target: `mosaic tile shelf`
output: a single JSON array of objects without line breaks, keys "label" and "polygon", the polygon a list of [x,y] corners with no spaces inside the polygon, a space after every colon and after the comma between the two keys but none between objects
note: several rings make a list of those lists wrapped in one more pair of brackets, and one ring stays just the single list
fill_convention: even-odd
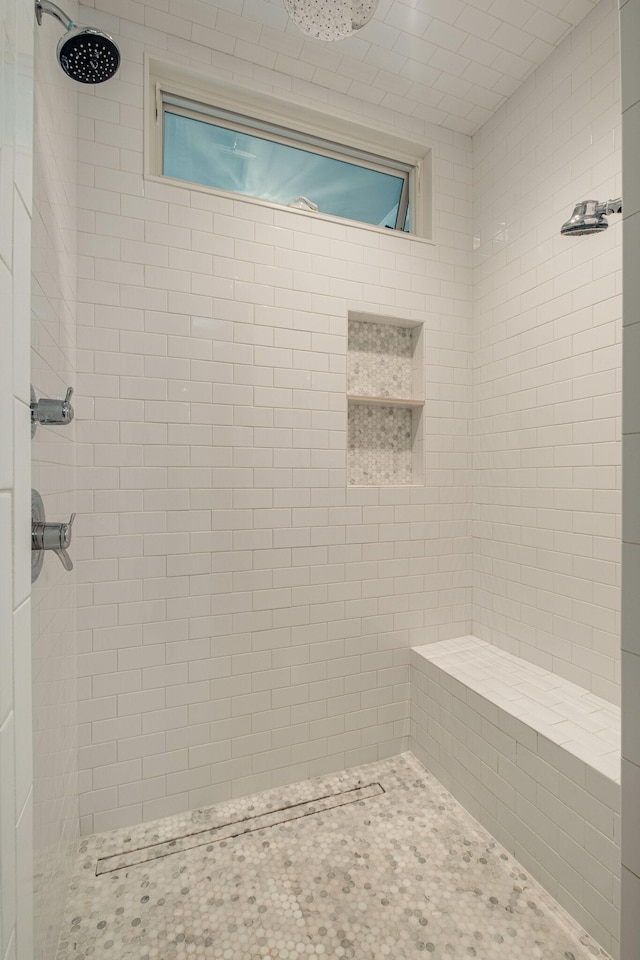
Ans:
[{"label": "mosaic tile shelf", "polygon": [[348,483],[352,485],[403,485],[420,482],[421,474],[420,408],[424,405],[422,378],[421,326],[381,320],[361,319],[357,316],[349,316],[348,329],[347,390],[348,396],[348,447],[347,451]]},{"label": "mosaic tile shelf", "polygon": [[[257,960],[265,957],[294,960],[312,956],[365,960],[408,960],[425,956],[437,960],[589,960],[608,957],[409,753],[389,760],[149,824],[84,839],[69,894],[57,960],[110,957],[114,960]],[[153,849],[204,829],[212,831],[212,842],[157,858]],[[97,865],[107,857],[137,855],[147,847],[148,860],[96,876]],[[213,834],[243,820],[247,832],[215,842]],[[381,789],[335,805],[327,804],[329,798],[376,786]],[[308,804],[308,815],[282,819],[288,812]]]}]

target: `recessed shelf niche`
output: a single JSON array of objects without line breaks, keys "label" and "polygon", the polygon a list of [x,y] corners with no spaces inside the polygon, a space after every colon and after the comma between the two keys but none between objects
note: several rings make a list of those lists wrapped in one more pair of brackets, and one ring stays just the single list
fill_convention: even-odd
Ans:
[{"label": "recessed shelf niche", "polygon": [[348,485],[405,485],[423,483],[422,411],[424,404],[423,327],[419,322],[360,313],[350,312],[348,318],[347,383],[348,410],[347,475]]}]

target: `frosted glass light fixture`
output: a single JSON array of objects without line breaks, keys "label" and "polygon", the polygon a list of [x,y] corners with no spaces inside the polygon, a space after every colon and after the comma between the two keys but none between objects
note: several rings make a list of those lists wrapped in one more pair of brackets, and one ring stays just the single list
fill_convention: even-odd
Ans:
[{"label": "frosted glass light fixture", "polygon": [[301,31],[315,39],[329,41],[346,38],[369,22],[377,8],[378,0],[285,0],[285,4],[291,18]]}]

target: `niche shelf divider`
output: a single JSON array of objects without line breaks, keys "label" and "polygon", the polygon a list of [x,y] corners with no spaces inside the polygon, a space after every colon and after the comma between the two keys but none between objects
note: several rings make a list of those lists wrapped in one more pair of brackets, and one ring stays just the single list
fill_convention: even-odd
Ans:
[{"label": "niche shelf divider", "polygon": [[424,407],[424,400],[410,399],[406,398],[384,397],[364,396],[352,394],[347,394],[348,403],[363,405],[374,405],[398,407],[413,408]]},{"label": "niche shelf divider", "polygon": [[348,319],[347,383],[348,419],[347,485],[405,485],[422,483],[424,452],[423,435],[424,373],[423,324],[417,321],[353,312],[349,312]]}]

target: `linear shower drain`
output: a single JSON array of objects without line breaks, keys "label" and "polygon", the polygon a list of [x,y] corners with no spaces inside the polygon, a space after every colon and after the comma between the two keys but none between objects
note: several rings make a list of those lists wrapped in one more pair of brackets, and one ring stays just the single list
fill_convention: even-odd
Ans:
[{"label": "linear shower drain", "polygon": [[323,812],[384,794],[384,789],[379,782],[365,785],[272,810],[262,814],[198,830],[185,835],[116,853],[97,859],[96,876],[138,865],[198,847],[210,845]]}]

